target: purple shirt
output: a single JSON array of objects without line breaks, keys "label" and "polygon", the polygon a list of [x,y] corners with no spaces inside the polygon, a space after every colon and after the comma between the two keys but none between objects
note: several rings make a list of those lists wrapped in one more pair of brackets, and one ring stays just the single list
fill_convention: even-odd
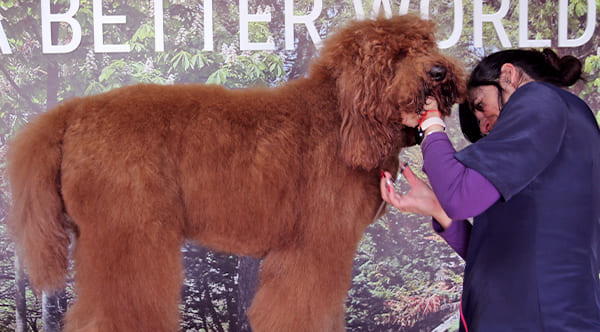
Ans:
[{"label": "purple shirt", "polygon": [[436,220],[432,221],[434,229],[461,257],[465,258],[471,229],[471,225],[466,219],[478,215],[487,209],[500,198],[500,194],[491,182],[474,170],[466,167],[454,158],[455,150],[446,134],[441,132],[436,132],[427,136],[422,145],[422,150],[424,161],[423,170],[427,175],[434,191],[446,213],[453,221],[449,228],[444,230]]}]

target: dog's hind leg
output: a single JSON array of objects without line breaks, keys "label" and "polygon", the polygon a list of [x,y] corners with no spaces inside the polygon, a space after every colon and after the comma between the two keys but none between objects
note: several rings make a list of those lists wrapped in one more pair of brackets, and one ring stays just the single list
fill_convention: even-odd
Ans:
[{"label": "dog's hind leg", "polygon": [[75,256],[75,288],[77,295],[76,302],[67,315],[66,331],[165,331],[179,331],[179,311],[178,304],[181,284],[183,279],[180,249],[181,241],[175,233],[166,226],[158,227],[161,221],[147,219],[135,229],[127,230],[120,230],[113,228],[101,228],[91,232],[83,231],[78,241]]},{"label": "dog's hind leg", "polygon": [[181,284],[183,279],[180,249],[181,241],[175,233],[166,226],[158,226],[162,221],[149,219],[143,220],[137,219],[142,223],[136,229],[126,230],[111,228],[100,228],[90,232],[82,231],[75,251],[75,287],[77,299],[67,316],[66,331],[177,331],[179,327],[179,311],[178,304]]},{"label": "dog's hind leg", "polygon": [[256,294],[249,312],[249,317],[254,332],[279,331],[316,332],[344,332],[344,302],[350,282],[352,265],[353,249],[330,248],[326,249],[320,246],[305,246],[301,248],[292,245],[286,249],[269,253],[265,258],[261,267],[261,283]]},{"label": "dog's hind leg", "polygon": [[76,301],[66,316],[66,331],[130,332],[134,331],[172,332],[180,329],[179,303],[183,272],[181,250],[183,239],[182,230],[182,209],[179,205],[172,185],[161,183],[155,178],[146,178],[128,186],[101,185],[95,183],[84,186],[65,181],[65,201],[68,213],[78,227],[79,233],[74,252]]}]

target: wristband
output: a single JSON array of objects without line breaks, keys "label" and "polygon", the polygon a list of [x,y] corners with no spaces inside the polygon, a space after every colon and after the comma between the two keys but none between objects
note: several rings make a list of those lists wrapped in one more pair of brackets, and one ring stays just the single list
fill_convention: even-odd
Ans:
[{"label": "wristband", "polygon": [[442,126],[445,131],[446,125],[445,123],[441,118],[437,117],[430,117],[432,118],[425,119],[417,128],[417,133],[416,140],[417,144],[421,144],[424,138],[425,131],[430,127],[434,125],[438,125]]},{"label": "wristband", "polygon": [[441,118],[437,117],[430,117],[432,118],[425,119],[419,127],[420,130],[424,132],[430,127],[433,125],[439,125],[443,127],[444,129],[446,128],[446,124],[445,123]]}]

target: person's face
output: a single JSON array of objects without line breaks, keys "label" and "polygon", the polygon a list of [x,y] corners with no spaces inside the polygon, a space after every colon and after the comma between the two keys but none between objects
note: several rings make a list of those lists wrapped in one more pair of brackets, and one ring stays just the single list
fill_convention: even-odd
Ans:
[{"label": "person's face", "polygon": [[498,89],[496,86],[490,85],[476,87],[470,91],[470,97],[474,106],[474,113],[478,121],[480,130],[482,134],[487,135],[496,124],[500,111]]}]

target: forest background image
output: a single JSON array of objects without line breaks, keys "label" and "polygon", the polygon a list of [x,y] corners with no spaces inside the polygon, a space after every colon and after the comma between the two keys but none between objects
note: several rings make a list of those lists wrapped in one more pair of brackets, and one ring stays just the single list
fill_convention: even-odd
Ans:
[{"label": "forest background image", "polygon": [[[252,86],[277,86],[305,74],[309,62],[318,52],[312,33],[323,39],[337,27],[352,19],[382,13],[388,15],[409,11],[426,15],[438,24],[438,41],[456,40],[443,52],[459,58],[469,70],[482,56],[504,48],[521,46],[525,22],[525,40],[547,40],[559,54],[572,54],[583,61],[586,80],[570,90],[588,102],[600,123],[600,38],[597,33],[599,0],[521,1],[498,0],[482,1],[319,0],[256,0],[252,1],[198,0],[175,0],[162,2],[163,45],[157,42],[155,13],[159,2],[135,0],[114,2],[97,0],[0,1],[1,47],[0,62],[0,331],[59,331],[61,314],[74,298],[70,287],[58,294],[38,298],[33,295],[15,257],[14,248],[7,236],[4,222],[10,199],[4,168],[7,141],[23,124],[60,101],[76,96],[95,94],[139,82],[165,84],[202,82],[236,88]],[[388,209],[388,213],[367,230],[356,254],[353,283],[347,296],[347,331],[455,331],[458,325],[457,312],[461,290],[463,262],[432,232],[429,219]],[[224,255],[188,243],[183,249],[186,278],[182,291],[182,331],[250,331],[244,313],[251,298],[259,261],[251,258]],[[51,13],[66,13],[74,1],[80,6],[73,17],[81,26],[81,41],[74,50],[55,54],[43,52],[42,6],[49,4]],[[105,44],[129,45],[127,52],[98,51],[94,4],[102,7],[102,16],[126,16],[126,22],[105,22],[102,33]],[[559,3],[568,7],[568,38],[574,40],[589,33],[591,23],[593,35],[579,46],[558,47]],[[67,45],[73,38],[73,29],[65,22],[51,23],[51,45]],[[409,162],[413,170],[420,171],[422,159],[418,146],[404,150],[399,158]],[[291,15],[309,17],[317,30],[310,32],[307,25],[295,24],[291,41],[286,21]],[[450,121],[449,135],[458,148],[466,146],[454,115]],[[205,44],[206,12],[212,12],[212,49]],[[477,25],[476,13],[500,17],[502,28],[490,22]],[[240,50],[246,33],[249,41],[263,50]],[[247,19],[247,32],[241,32],[240,17]],[[406,183],[400,183],[397,190],[407,191]],[[456,30],[458,10],[462,25]],[[590,9],[594,11],[595,21],[590,22]],[[519,16],[525,7],[528,11],[527,16]],[[293,42],[293,47],[286,47],[286,30],[288,43]]]}]

